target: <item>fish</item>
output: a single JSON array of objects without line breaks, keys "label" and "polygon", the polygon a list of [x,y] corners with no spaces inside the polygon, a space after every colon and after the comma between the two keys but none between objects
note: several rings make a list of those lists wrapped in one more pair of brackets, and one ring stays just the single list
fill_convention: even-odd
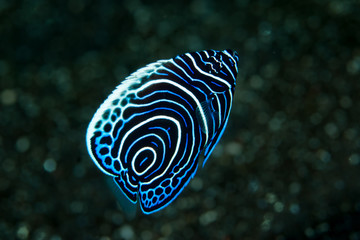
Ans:
[{"label": "fish", "polygon": [[164,208],[174,201],[187,185],[197,171],[200,156],[203,157],[202,165],[203,167],[223,134],[227,124],[233,101],[237,75],[239,58],[236,51],[228,49],[223,51],[207,50],[182,54],[170,59],[157,61],[137,70],[120,83],[100,106],[95,113],[87,128],[86,137],[86,144],[89,155],[97,167],[105,174],[111,176],[118,187],[131,203],[135,204],[139,201],[141,210],[145,214],[151,214]]}]

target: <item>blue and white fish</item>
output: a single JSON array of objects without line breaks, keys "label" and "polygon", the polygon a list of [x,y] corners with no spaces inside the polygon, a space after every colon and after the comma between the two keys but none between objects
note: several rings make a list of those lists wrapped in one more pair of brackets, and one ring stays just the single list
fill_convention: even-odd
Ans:
[{"label": "blue and white fish", "polygon": [[96,112],[88,127],[86,137],[87,149],[96,166],[106,174],[112,176],[117,185],[132,203],[139,201],[142,211],[148,215],[162,209],[172,202],[181,192],[195,174],[198,166],[198,158],[202,152],[204,156],[203,166],[222,135],[227,124],[232,104],[238,69],[238,56],[236,52],[231,50],[218,51],[210,50],[183,54],[171,59],[154,62],[138,70],[125,79],[108,97]]}]

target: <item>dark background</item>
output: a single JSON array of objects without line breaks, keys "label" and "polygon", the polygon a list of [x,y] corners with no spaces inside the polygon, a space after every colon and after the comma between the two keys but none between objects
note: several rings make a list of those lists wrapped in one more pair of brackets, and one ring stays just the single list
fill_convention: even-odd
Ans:
[{"label": "dark background", "polygon": [[[172,1],[109,0],[101,1],[80,0],[58,1],[2,1],[0,8],[0,239],[190,239],[360,239],[360,140],[359,136],[360,104],[360,5],[358,0],[272,1],[267,0],[209,1],[201,0],[176,2]],[[234,103],[228,126],[223,138],[206,164],[177,199],[165,209],[153,215],[143,215],[140,211],[134,219],[127,219],[105,181],[103,175],[92,162],[85,148],[85,131],[92,116],[102,101],[130,73],[150,62],[170,58],[185,52],[208,49],[224,50],[228,48],[238,51],[240,57],[239,72]]]}]

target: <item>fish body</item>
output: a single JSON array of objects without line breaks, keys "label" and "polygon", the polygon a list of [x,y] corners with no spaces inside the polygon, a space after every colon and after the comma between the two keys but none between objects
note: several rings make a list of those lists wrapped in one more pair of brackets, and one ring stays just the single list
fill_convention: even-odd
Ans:
[{"label": "fish body", "polygon": [[196,172],[200,154],[204,153],[204,165],[224,132],[231,109],[236,82],[238,58],[237,53],[231,50],[218,51],[210,50],[183,54],[167,60],[160,60],[139,69],[124,80],[108,97],[95,113],[88,127],[86,135],[87,149],[92,159],[100,170],[113,177],[115,182],[129,200],[133,203],[139,201],[142,210],[146,215],[161,210],[173,201],[181,192]]}]

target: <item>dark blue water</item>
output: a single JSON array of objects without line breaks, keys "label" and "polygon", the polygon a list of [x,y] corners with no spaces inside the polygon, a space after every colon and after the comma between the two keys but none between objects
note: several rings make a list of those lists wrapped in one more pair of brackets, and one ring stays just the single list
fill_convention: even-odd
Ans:
[{"label": "dark blue water", "polygon": [[[30,1],[0,1],[0,239],[7,239],[279,239],[360,239],[360,100],[359,96],[360,88],[360,9],[358,1],[245,1],[157,1],[47,1],[34,0]],[[199,167],[198,173],[179,197],[164,210],[150,216],[139,213],[134,217],[127,217],[99,170],[95,167],[87,153],[85,145],[85,130],[96,108],[127,75],[148,63],[173,57],[179,54],[204,49],[234,49],[239,53],[240,63],[234,102],[227,129],[204,168]]]}]

